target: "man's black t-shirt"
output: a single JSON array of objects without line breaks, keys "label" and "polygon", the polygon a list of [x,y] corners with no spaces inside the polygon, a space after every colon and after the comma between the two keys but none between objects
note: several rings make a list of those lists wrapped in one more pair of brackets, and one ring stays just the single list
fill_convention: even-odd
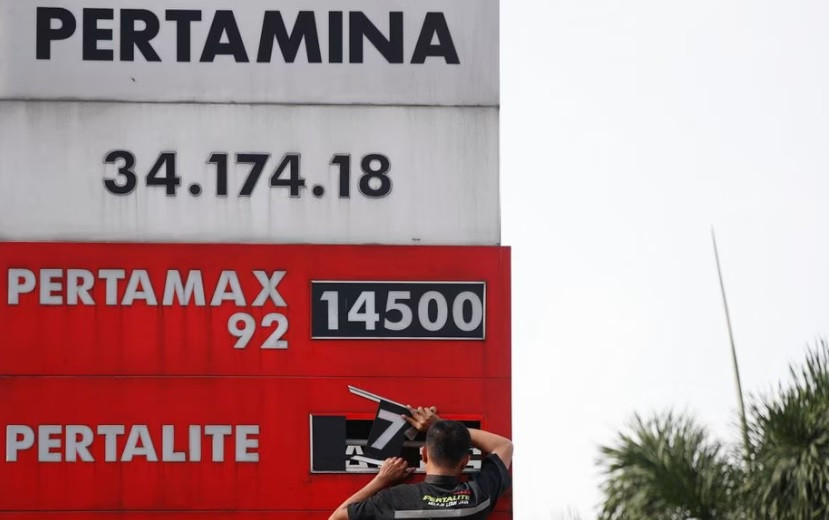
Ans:
[{"label": "man's black t-shirt", "polygon": [[510,477],[504,464],[497,455],[491,454],[483,460],[480,473],[474,476],[469,483],[463,482],[452,476],[428,475],[423,482],[415,484],[402,484],[382,491],[362,502],[348,505],[348,520],[376,520],[411,518],[427,519],[434,518],[464,518],[470,520],[483,520],[494,507],[498,497],[510,486]]}]

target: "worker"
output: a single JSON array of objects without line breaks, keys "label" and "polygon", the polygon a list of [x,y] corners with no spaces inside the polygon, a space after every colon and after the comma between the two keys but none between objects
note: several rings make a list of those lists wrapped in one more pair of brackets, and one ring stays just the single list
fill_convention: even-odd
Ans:
[{"label": "worker", "polygon": [[[492,433],[467,427],[460,422],[440,419],[435,407],[408,408],[412,416],[403,416],[412,426],[427,434],[425,445],[420,452],[426,467],[426,478],[420,483],[394,485],[411,475],[415,468],[408,468],[405,460],[398,457],[386,459],[374,479],[340,505],[328,520],[362,520],[408,518],[426,519],[451,517],[472,520],[484,520],[494,508],[497,500],[510,486],[509,466],[512,458],[513,446],[510,440]],[[482,460],[481,471],[466,483],[460,478],[469,461],[471,445],[489,455]]]}]

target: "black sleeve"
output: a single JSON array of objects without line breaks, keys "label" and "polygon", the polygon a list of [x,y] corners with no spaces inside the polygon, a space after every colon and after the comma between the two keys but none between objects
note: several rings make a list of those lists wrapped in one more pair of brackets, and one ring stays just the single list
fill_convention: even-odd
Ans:
[{"label": "black sleeve", "polygon": [[484,493],[491,498],[493,505],[497,500],[511,485],[511,479],[507,469],[499,456],[495,454],[491,454],[483,459],[480,473],[474,477],[474,481],[478,484]]},{"label": "black sleeve", "polygon": [[347,511],[349,520],[371,520],[387,518],[393,518],[394,514],[394,508],[390,503],[387,496],[389,490],[384,490],[362,502],[358,502],[347,506]]}]

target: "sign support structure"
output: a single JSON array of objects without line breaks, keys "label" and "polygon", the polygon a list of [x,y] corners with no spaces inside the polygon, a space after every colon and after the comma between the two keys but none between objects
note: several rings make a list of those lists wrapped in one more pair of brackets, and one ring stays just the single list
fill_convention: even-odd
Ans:
[{"label": "sign support structure", "polygon": [[[499,0],[301,0],[226,2],[212,0],[3,0],[0,4],[0,331],[0,447],[0,520],[133,520],[151,515],[159,520],[326,519],[343,498],[358,490],[389,454],[401,454],[420,477],[423,436],[402,419],[407,403],[438,407],[441,416],[511,437],[510,249],[501,245],[499,191]],[[490,515],[493,520],[513,518],[509,492]],[[466,473],[479,472],[483,454],[473,450]]]}]

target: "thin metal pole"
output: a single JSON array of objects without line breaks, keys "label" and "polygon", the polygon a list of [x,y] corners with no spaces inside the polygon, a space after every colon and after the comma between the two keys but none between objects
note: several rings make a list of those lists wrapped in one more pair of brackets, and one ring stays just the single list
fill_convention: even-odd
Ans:
[{"label": "thin metal pole", "polygon": [[735,377],[742,433],[744,445],[744,456],[747,463],[750,457],[750,446],[743,393],[732,327],[721,268],[714,228],[712,226],[711,231],[712,240],[723,302],[732,354],[733,368]]}]

